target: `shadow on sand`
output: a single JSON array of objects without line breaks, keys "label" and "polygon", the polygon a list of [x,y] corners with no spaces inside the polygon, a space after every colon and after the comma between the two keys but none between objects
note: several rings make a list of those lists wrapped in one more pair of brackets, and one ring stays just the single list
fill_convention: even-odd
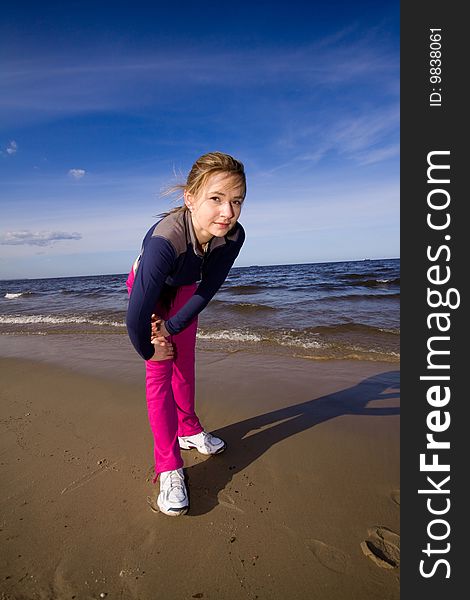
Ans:
[{"label": "shadow on sand", "polygon": [[[399,414],[399,408],[371,407],[370,402],[387,399],[399,399],[399,371],[390,371],[375,375],[362,381],[355,386],[301,403],[256,416],[224,427],[213,432],[227,442],[228,450],[222,454],[211,458],[186,469],[190,496],[190,507],[189,516],[205,514],[219,504],[218,495],[227,485],[235,474],[242,471],[271,447],[289,437],[326,421],[343,415],[386,416]],[[397,390],[386,394],[387,389]]]}]

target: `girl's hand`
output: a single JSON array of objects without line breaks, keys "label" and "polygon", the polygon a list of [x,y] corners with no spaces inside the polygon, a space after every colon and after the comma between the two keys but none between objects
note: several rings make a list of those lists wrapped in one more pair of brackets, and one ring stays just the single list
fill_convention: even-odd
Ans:
[{"label": "girl's hand", "polygon": [[167,330],[165,326],[165,321],[155,314],[152,314],[151,319],[151,342],[154,343],[154,339],[161,337],[165,338],[170,336],[170,334]]},{"label": "girl's hand", "polygon": [[173,344],[165,338],[170,335],[164,326],[164,321],[154,313],[151,318],[151,342],[155,348],[155,352],[152,358],[148,360],[155,361],[160,361],[174,358],[174,351]]}]

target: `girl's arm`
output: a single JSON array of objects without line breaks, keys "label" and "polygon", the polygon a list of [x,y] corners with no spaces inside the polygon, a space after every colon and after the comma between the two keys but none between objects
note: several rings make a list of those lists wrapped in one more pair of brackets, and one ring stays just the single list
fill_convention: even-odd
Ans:
[{"label": "girl's arm", "polygon": [[136,272],[128,307],[126,321],[129,337],[134,347],[141,357],[148,361],[154,354],[155,349],[151,341],[151,318],[166,279],[173,269],[176,254],[171,242],[161,237],[150,237],[145,240],[142,256]]}]

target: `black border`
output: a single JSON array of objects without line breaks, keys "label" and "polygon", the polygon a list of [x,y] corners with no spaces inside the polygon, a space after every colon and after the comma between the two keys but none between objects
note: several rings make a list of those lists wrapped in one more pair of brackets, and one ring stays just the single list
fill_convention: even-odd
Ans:
[{"label": "black border", "polygon": [[[465,264],[466,244],[466,205],[470,200],[464,189],[464,181],[470,168],[466,168],[466,150],[464,143],[468,122],[464,105],[469,68],[466,64],[469,37],[462,4],[452,0],[442,1],[429,0],[401,2],[401,280],[402,284],[401,327],[402,432],[401,437],[401,597],[406,600],[421,597],[427,600],[467,597],[464,539],[469,529],[463,511],[463,506],[468,504],[465,494],[468,450],[464,445],[466,421],[464,411],[470,393],[463,387],[465,369],[470,369],[467,362],[465,309],[469,274]],[[450,450],[440,452],[442,463],[445,456],[450,464],[450,511],[444,516],[451,526],[449,537],[444,541],[450,543],[449,552],[434,557],[448,559],[450,566],[450,577],[446,579],[447,567],[439,566],[432,577],[424,578],[419,571],[420,560],[427,559],[427,570],[432,561],[422,551],[428,542],[427,527],[433,517],[426,508],[427,495],[417,494],[426,484],[427,473],[420,472],[419,455],[426,451],[427,416],[431,408],[425,399],[429,382],[420,381],[420,376],[427,374],[427,340],[431,334],[426,323],[427,315],[432,312],[427,303],[427,270],[431,264],[426,255],[427,245],[435,247],[447,242],[452,253],[447,263],[443,255],[438,264],[451,267],[451,279],[448,286],[460,290],[461,304],[457,309],[449,310],[451,321],[449,350],[451,400],[445,410],[450,412],[451,426],[440,438],[450,440]],[[432,231],[426,224],[428,210],[427,195],[431,189],[426,176],[428,151],[450,150],[450,184],[445,186],[451,196],[451,224],[445,232]],[[433,86],[430,82],[430,28],[442,28],[442,106],[429,106],[429,95]],[[444,242],[444,233],[452,236],[450,241]],[[436,473],[436,480],[442,479],[443,473]]]}]

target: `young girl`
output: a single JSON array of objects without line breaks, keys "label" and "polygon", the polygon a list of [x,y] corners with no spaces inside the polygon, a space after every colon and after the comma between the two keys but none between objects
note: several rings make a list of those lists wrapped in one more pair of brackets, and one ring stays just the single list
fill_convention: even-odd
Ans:
[{"label": "young girl", "polygon": [[188,497],[184,481],[183,466],[180,449],[195,448],[203,454],[216,454],[225,450],[225,442],[205,431],[199,421],[194,408],[195,386],[195,347],[198,314],[204,309],[225,280],[244,242],[245,234],[238,220],[246,192],[246,182],[243,164],[227,154],[215,152],[206,154],[197,159],[189,173],[186,184],[176,187],[183,190],[184,205],[168,213],[148,231],[143,241],[142,250],[129,275],[127,285],[130,296],[126,323],[130,339],[136,350],[146,362],[146,395],[149,419],[154,438],[155,481],[160,474],[160,492],[157,499],[158,508],[165,514],[176,516],[188,511]]}]

